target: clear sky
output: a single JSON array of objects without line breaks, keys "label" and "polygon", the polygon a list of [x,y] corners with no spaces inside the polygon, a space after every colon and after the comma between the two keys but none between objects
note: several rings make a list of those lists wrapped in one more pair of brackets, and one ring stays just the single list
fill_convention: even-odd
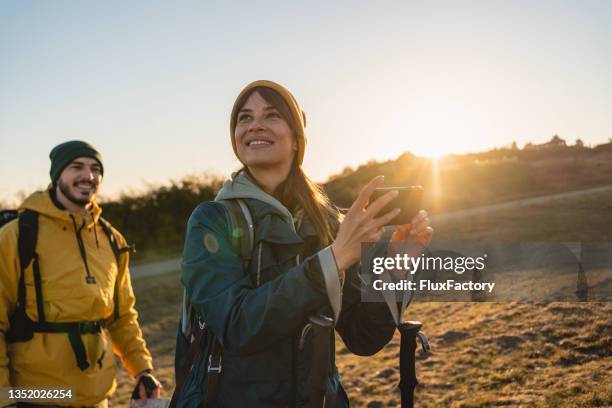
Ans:
[{"label": "clear sky", "polygon": [[304,165],[306,173],[319,182],[348,165],[393,158],[408,149],[421,156],[476,151],[495,146],[543,142],[556,133],[572,142],[580,137],[588,144],[602,143],[612,136],[612,1],[340,1],[310,2],[104,1],[45,1],[5,0],[0,2],[0,199],[14,200],[18,191],[29,192],[48,183],[49,152],[56,143],[79,138],[94,144],[104,155],[105,175],[103,194],[113,196],[124,189],[143,189],[146,183],[161,183],[203,170],[225,176],[239,166],[230,146],[228,124],[232,102],[243,86],[255,79],[272,79],[290,88],[308,115],[308,143]]}]

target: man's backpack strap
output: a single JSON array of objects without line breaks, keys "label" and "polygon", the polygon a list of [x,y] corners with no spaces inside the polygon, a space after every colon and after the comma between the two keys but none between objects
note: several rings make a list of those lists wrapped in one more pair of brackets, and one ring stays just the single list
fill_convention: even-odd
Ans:
[{"label": "man's backpack strap", "polygon": [[[38,230],[38,213],[30,210],[25,210],[19,215],[18,222],[18,249],[20,262],[20,266],[19,303],[25,303],[25,294],[24,271],[33,260],[36,263],[33,265],[35,277],[35,281],[40,281],[40,273],[35,249],[36,249]],[[40,285],[36,284],[36,291],[38,295]]]},{"label": "man's backpack strap", "polygon": [[126,252],[130,248],[123,250],[120,248],[116,238],[112,230],[111,224],[104,218],[100,217],[98,221],[102,228],[110,243],[113,252],[117,262],[119,264],[122,252]]},{"label": "man's backpack strap", "polygon": [[29,264],[34,261],[33,265],[35,286],[37,297],[37,305],[39,317],[44,319],[44,312],[42,300],[42,294],[40,273],[37,255],[35,251],[37,242],[38,224],[38,213],[30,210],[25,210],[18,215],[18,252],[20,264],[17,305],[15,310],[10,319],[10,327],[6,334],[6,338],[9,343],[27,341],[33,338],[33,331],[32,322],[28,317],[26,313],[26,302],[25,271]]},{"label": "man's backpack strap", "polygon": [[[128,252],[131,250],[135,250],[133,246],[120,247],[117,238],[113,232],[111,224],[104,218],[100,217],[99,219],[99,223],[108,239],[116,260],[117,266],[119,268],[121,264],[121,258],[123,254]],[[114,321],[118,319],[120,315],[119,310],[119,277],[118,275],[114,286],[113,301],[114,307],[113,311],[113,315]]]}]

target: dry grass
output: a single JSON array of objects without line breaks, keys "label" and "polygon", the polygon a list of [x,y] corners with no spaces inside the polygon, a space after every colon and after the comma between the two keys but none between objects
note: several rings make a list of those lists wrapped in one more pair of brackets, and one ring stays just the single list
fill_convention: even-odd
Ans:
[{"label": "dry grass", "polygon": [[[182,288],[179,281],[179,271],[155,277],[135,280],[133,284],[137,301],[136,307],[139,313],[139,319],[143,333],[154,359],[155,375],[161,382],[164,388],[164,394],[169,398],[174,387],[174,360],[175,344],[179,314],[179,307],[182,297]],[[117,390],[111,401],[115,407],[125,407],[134,386],[134,381],[125,370],[121,369],[117,378]]]},{"label": "dry grass", "polygon": [[[546,406],[589,407],[612,405],[612,381],[607,373],[612,371],[611,347],[612,327],[609,320],[612,310],[612,305],[607,303],[573,304],[569,303],[533,304],[503,303],[424,303],[411,306],[407,317],[425,322],[424,331],[428,334],[434,355],[417,363],[419,385],[416,395],[417,406],[430,407]],[[396,389],[398,379],[398,335],[375,358],[352,357],[338,342],[338,366],[352,404],[357,407],[378,407],[399,406],[399,395]]]},{"label": "dry grass", "polygon": [[[612,345],[612,303],[437,303],[416,303],[408,309],[407,317],[411,320],[422,320],[435,355],[417,362],[419,383],[416,395],[417,407],[475,407],[508,406],[565,407],[612,407]],[[612,194],[608,193],[499,212],[490,216],[436,225],[437,239],[584,241],[612,240]],[[156,374],[163,384],[167,394],[173,389],[173,355],[181,290],[177,273],[134,281],[144,333],[155,359]],[[398,381],[398,352],[399,338],[397,335],[379,354],[368,358],[354,356],[345,349],[341,341],[337,341],[337,362],[343,383],[354,407],[386,407],[399,406]],[[113,400],[114,406],[124,406],[134,382],[122,370],[118,378],[119,388]]]}]

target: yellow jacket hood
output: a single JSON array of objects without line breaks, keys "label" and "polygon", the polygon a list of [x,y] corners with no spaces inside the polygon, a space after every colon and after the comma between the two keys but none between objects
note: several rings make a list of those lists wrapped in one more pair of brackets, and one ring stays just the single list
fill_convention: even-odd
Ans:
[{"label": "yellow jacket hood", "polygon": [[[72,220],[68,211],[58,208],[51,199],[49,190],[35,192],[27,198],[26,198],[19,208],[19,210],[23,210],[27,209],[38,212],[40,214],[60,221],[64,221],[72,224]],[[103,211],[97,203],[93,202],[90,208],[86,212],[86,227],[91,227],[91,224],[97,223]],[[80,225],[81,221],[80,217],[75,217],[76,220]]]}]

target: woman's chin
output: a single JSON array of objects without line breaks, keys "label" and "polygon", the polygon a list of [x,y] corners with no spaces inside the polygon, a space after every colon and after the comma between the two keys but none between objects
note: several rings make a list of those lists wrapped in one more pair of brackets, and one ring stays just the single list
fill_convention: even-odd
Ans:
[{"label": "woman's chin", "polygon": [[266,170],[284,167],[284,164],[290,164],[291,159],[287,160],[286,163],[282,160],[275,160],[268,157],[264,157],[260,158],[251,158],[245,161],[246,166],[252,169],[266,169]]}]

